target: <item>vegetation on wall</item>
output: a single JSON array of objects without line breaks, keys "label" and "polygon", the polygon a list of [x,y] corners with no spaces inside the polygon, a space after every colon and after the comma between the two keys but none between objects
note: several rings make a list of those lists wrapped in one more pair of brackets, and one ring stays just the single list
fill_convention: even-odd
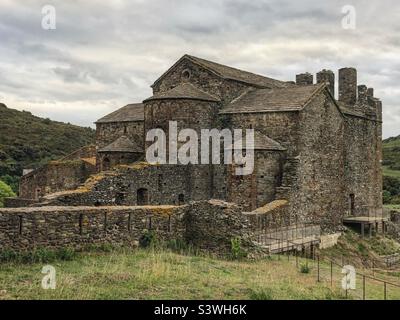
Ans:
[{"label": "vegetation on wall", "polygon": [[36,168],[46,163],[50,160],[58,159],[83,146],[93,143],[95,138],[95,133],[94,129],[81,127],[67,123],[58,122],[48,119],[44,119],[33,115],[29,112],[16,110],[7,108],[4,104],[0,104],[0,179],[9,185],[16,192],[18,189],[18,182],[24,168]]},{"label": "vegetation on wall", "polygon": [[0,180],[0,207],[3,207],[4,203],[4,199],[8,197],[12,197],[16,195],[15,194],[9,185]]}]

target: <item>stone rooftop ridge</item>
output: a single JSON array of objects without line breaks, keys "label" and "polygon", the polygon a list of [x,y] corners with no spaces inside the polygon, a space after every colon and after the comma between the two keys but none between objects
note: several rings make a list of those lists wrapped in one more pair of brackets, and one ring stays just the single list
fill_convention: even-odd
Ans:
[{"label": "stone rooftop ridge", "polygon": [[293,85],[289,83],[246,71],[228,66],[204,59],[186,54],[177,61],[177,62],[155,81],[152,87],[156,84],[182,61],[182,60],[187,59],[196,64],[201,66],[206,69],[212,72],[218,76],[224,79],[234,80],[252,85],[259,87],[270,88],[279,88],[288,87]]}]

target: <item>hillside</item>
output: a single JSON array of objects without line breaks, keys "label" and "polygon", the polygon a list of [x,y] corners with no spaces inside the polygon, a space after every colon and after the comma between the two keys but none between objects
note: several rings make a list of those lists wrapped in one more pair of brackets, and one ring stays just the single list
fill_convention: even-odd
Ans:
[{"label": "hillside", "polygon": [[400,204],[400,136],[395,137],[391,137],[387,139],[383,140],[383,160],[382,164],[383,168],[383,184],[384,192],[383,196],[385,204]]},{"label": "hillside", "polygon": [[36,168],[50,160],[59,158],[67,154],[80,147],[94,142],[95,132],[92,128],[86,128],[42,118],[33,115],[29,112],[11,109],[0,103],[0,179],[9,184],[16,192],[18,183],[18,179],[22,174],[23,168]]}]

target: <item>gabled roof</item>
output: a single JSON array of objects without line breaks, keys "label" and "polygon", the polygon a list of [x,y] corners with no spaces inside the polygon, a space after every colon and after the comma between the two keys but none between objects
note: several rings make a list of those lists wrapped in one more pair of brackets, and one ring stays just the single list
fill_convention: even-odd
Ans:
[{"label": "gabled roof", "polygon": [[319,91],[326,86],[324,83],[322,84],[303,86],[292,86],[287,88],[261,89],[250,89],[226,106],[220,111],[221,114],[238,113],[276,112],[291,111],[297,111],[302,109],[311,99]]},{"label": "gabled roof", "polygon": [[[280,143],[257,131],[254,131],[254,150],[269,150],[280,151],[284,151],[287,149],[282,146],[281,147]],[[242,149],[246,148],[246,140],[247,139],[243,138],[242,145]],[[234,145],[230,145],[225,149],[235,149]],[[251,149],[251,146],[247,146],[250,147]]]},{"label": "gabled roof", "polygon": [[218,76],[224,79],[236,80],[242,82],[260,87],[274,88],[281,88],[291,86],[292,84],[282,81],[270,78],[249,72],[238,69],[231,67],[207,60],[186,54],[182,57],[170,68],[160,77],[155,81],[152,87],[163,78],[181,62],[182,60],[187,59],[192,62],[212,72]]},{"label": "gabled roof", "polygon": [[141,103],[132,103],[134,104],[129,104],[103,117],[96,121],[95,123],[102,123],[123,122],[144,121],[144,105]]},{"label": "gabled roof", "polygon": [[113,142],[105,147],[98,150],[98,152],[114,152],[139,153],[144,151],[141,147],[135,145],[129,138],[125,136],[121,136]]},{"label": "gabled roof", "polygon": [[215,102],[219,102],[220,99],[205,92],[199,89],[190,83],[182,83],[168,91],[164,92],[158,93],[147,99],[142,102],[146,102],[151,100],[168,99],[191,99],[207,101]]}]

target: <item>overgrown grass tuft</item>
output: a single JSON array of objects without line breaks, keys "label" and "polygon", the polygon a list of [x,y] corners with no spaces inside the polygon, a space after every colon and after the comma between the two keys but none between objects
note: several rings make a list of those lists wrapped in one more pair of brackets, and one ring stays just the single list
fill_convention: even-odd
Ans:
[{"label": "overgrown grass tuft", "polygon": [[23,264],[42,263],[48,263],[56,261],[69,261],[73,260],[76,256],[76,251],[70,248],[48,249],[43,248],[39,248],[31,251],[25,251],[19,252],[12,250],[6,250],[0,251],[0,263],[19,263]]}]

